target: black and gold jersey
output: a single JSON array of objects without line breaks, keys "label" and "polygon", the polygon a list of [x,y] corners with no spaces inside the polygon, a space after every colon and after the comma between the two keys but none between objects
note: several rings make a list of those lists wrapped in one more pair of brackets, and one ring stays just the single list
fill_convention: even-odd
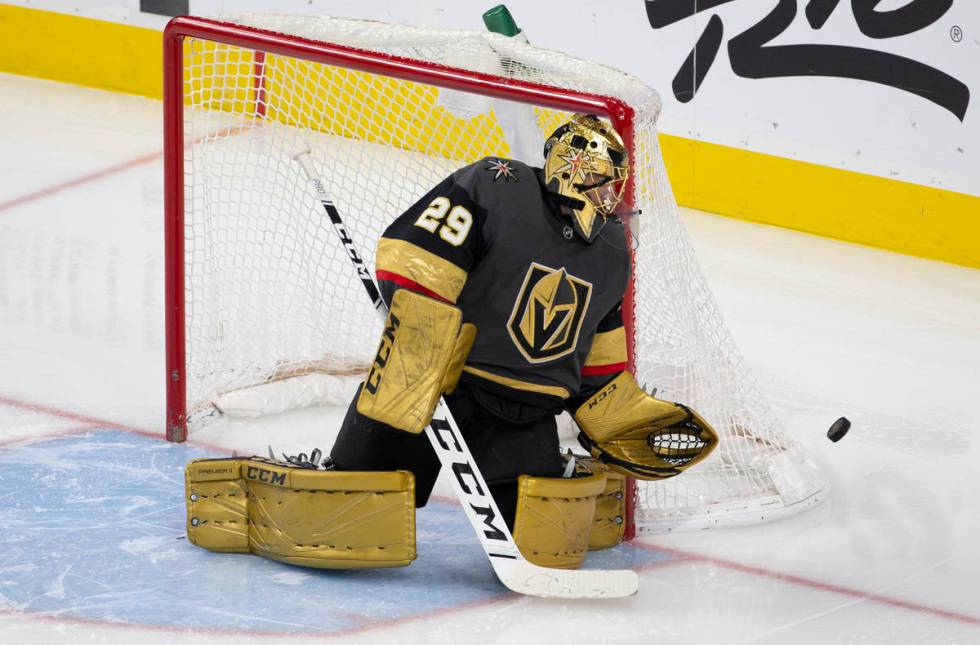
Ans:
[{"label": "black and gold jersey", "polygon": [[575,399],[600,386],[626,367],[626,338],[620,308],[629,278],[630,260],[625,229],[620,222],[610,219],[595,242],[585,243],[560,216],[558,205],[544,186],[542,172],[515,160],[487,158],[460,169],[435,187],[389,226],[377,246],[376,273],[387,300],[396,288],[408,288],[458,305],[465,321],[477,325],[477,338],[464,368],[463,379],[505,397],[544,408],[556,408],[571,397]]}]

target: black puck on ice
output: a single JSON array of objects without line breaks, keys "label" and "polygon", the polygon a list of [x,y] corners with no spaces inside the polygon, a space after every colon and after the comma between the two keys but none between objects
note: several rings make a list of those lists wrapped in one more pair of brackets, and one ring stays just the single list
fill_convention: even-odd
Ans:
[{"label": "black puck on ice", "polygon": [[833,423],[827,432],[827,437],[833,442],[837,442],[846,435],[851,425],[850,421],[845,417],[841,417]]}]

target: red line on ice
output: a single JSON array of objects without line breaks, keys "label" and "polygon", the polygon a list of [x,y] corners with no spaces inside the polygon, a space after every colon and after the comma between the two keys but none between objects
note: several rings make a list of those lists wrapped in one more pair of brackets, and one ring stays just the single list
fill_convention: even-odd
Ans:
[{"label": "red line on ice", "polygon": [[[159,160],[163,157],[163,151],[161,150],[128,160],[91,173],[86,174],[12,199],[5,202],[0,202],[0,212],[25,203],[41,199],[68,189],[118,173],[125,171],[134,167]],[[236,136],[250,130],[248,126],[228,126],[198,137],[194,143],[198,143],[213,136]]]},{"label": "red line on ice", "polygon": [[[132,433],[160,438],[164,437],[163,433],[155,432],[116,422],[84,415],[30,402],[22,401],[0,396],[0,405],[5,405],[11,407],[27,410],[60,418],[81,422],[91,427],[99,427],[124,430]],[[61,433],[57,432],[46,436],[53,436]]]},{"label": "red line on ice", "polygon": [[980,626],[980,617],[973,616],[879,594],[860,590],[767,569],[762,567],[744,564],[719,558],[656,545],[644,544],[636,541],[635,546],[645,549],[669,554],[680,558],[672,562],[692,561],[708,563],[731,570],[781,581],[796,585],[870,601],[968,624]]},{"label": "red line on ice", "polygon": [[[101,429],[113,429],[164,440],[166,434],[162,431],[154,431],[110,420],[92,417],[40,404],[18,400],[0,396],[0,406],[7,406],[31,411],[55,417],[79,422],[85,424],[85,428],[78,428],[68,431],[56,431],[17,438],[8,443],[15,445],[27,441],[33,442],[42,438],[50,438],[78,433],[86,430]],[[232,448],[189,439],[185,444],[230,454],[233,450]],[[0,445],[7,445],[4,441],[0,440]]]},{"label": "red line on ice", "polygon": [[89,424],[87,423],[80,426],[70,428],[46,433],[30,434],[6,440],[0,440],[0,448],[14,448],[31,444],[36,443],[42,440],[49,440],[64,437],[76,436],[90,431],[105,428],[100,424]]},{"label": "red line on ice", "polygon": [[0,616],[20,615],[30,619],[48,622],[76,624],[113,628],[128,628],[158,632],[186,634],[192,641],[195,635],[236,636],[283,639],[288,638],[317,638],[322,639],[337,638],[440,616],[461,611],[488,606],[499,603],[518,600],[523,596],[506,590],[499,595],[458,605],[443,607],[426,612],[387,619],[370,620],[364,624],[334,631],[269,631],[215,628],[120,622],[110,620],[60,615],[55,613],[46,613],[0,608]]},{"label": "red line on ice", "polygon": [[136,158],[84,175],[14,198],[4,202],[0,202],[0,212],[22,204],[44,198],[71,188],[115,174],[143,164],[155,161],[162,157],[162,152],[159,151]]}]

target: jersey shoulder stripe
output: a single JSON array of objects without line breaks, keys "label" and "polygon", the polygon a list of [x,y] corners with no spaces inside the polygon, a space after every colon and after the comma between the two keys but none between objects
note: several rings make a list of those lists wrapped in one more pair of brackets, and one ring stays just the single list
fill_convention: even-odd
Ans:
[{"label": "jersey shoulder stripe", "polygon": [[467,280],[467,272],[449,260],[407,241],[383,237],[379,242],[376,257],[376,274],[380,280],[388,280],[417,291],[412,285],[416,285],[429,295],[434,295],[451,303],[455,303]]}]

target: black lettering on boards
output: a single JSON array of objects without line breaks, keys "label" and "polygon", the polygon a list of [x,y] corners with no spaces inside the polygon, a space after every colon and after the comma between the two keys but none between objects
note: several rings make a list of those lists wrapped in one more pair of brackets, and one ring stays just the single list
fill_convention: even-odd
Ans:
[{"label": "black lettering on boards", "polygon": [[[798,0],[779,0],[774,8],[756,24],[728,41],[729,60],[735,75],[755,80],[786,77],[820,76],[857,80],[886,86],[916,95],[950,112],[963,122],[970,102],[970,90],[964,83],[940,70],[910,58],[873,49],[840,45],[812,44],[769,45],[791,25],[798,12]],[[916,0],[893,10],[877,11],[882,0],[852,0],[850,4],[854,19],[863,35],[877,40],[902,37],[921,31],[934,24],[951,8],[953,0]],[[714,13],[671,85],[676,99],[682,102],[691,101],[705,80],[724,40],[724,25],[720,16]],[[736,0],[644,0],[651,28],[659,29]],[[805,16],[812,30],[820,30],[840,4],[840,0],[810,0],[805,5]]]}]

